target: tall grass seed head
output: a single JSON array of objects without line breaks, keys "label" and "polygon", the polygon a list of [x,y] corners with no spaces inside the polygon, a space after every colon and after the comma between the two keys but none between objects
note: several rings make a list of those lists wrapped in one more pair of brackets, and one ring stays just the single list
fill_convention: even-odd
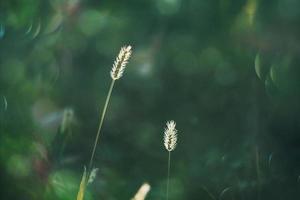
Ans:
[{"label": "tall grass seed head", "polygon": [[117,80],[117,79],[121,78],[124,72],[125,68],[132,53],[132,48],[129,44],[129,46],[126,46],[122,47],[119,53],[114,62],[112,69],[110,73],[113,80]]}]

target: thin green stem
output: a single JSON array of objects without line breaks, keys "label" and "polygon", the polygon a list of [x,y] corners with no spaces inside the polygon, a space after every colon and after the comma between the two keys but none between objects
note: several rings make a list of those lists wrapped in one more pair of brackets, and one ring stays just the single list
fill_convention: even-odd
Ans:
[{"label": "thin green stem", "polygon": [[97,145],[99,140],[100,134],[104,120],[106,112],[108,105],[112,92],[114,86],[115,80],[112,80],[109,90],[109,91],[107,95],[105,103],[100,120],[100,121],[97,133],[94,144],[90,160],[89,165],[88,171],[89,173],[92,168],[93,162],[94,161],[94,157]]},{"label": "thin green stem", "polygon": [[259,151],[257,145],[255,148],[255,155],[256,165],[257,181],[258,182],[257,187],[257,199],[260,200],[261,184],[261,175],[259,159]]},{"label": "thin green stem", "polygon": [[171,157],[171,153],[169,150],[168,155],[168,171],[167,175],[168,173],[167,178],[167,184],[166,199],[168,200],[169,198],[169,185],[170,173],[170,169]]}]

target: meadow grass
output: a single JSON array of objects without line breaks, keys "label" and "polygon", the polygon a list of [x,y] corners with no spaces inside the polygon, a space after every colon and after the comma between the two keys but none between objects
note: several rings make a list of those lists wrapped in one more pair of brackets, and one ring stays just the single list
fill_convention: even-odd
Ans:
[{"label": "meadow grass", "polygon": [[123,75],[125,68],[132,53],[132,47],[130,46],[125,46],[123,47],[122,47],[115,61],[114,62],[112,69],[110,73],[112,79],[108,93],[106,99],[103,110],[101,116],[99,124],[92,151],[91,156],[88,167],[88,171],[84,166],[84,170],[80,184],[77,196],[77,200],[83,200],[86,188],[89,183],[93,182],[93,181],[96,176],[97,168],[93,168],[94,157],[99,140],[101,131],[108,106],[110,99],[116,80],[120,79]]}]

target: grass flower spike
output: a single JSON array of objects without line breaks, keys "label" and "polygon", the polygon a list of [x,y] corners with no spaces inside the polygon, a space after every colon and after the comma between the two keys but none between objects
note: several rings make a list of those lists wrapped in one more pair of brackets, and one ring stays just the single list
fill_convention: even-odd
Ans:
[{"label": "grass flower spike", "polygon": [[132,53],[132,47],[130,46],[125,46],[123,47],[122,47],[113,65],[112,69],[110,73],[113,80],[116,80],[122,77],[124,71],[130,57]]},{"label": "grass flower spike", "polygon": [[176,127],[176,123],[172,120],[166,123],[167,128],[166,126],[164,133],[164,145],[166,149],[168,152],[168,163],[167,180],[166,198],[168,200],[169,198],[169,189],[170,175],[171,157],[171,151],[172,151],[176,148],[177,142],[177,131],[175,127]]},{"label": "grass flower spike", "polygon": [[169,121],[166,123],[167,127],[164,132],[164,145],[168,152],[172,151],[176,148],[177,142],[177,130],[175,129],[176,123],[173,121]]}]

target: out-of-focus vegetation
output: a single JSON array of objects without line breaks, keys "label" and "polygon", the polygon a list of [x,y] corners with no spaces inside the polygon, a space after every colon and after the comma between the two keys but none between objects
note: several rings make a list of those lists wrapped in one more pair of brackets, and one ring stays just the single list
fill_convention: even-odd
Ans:
[{"label": "out-of-focus vegetation", "polygon": [[63,200],[76,199],[82,173],[89,160],[101,110],[109,87],[112,63],[121,46],[128,44],[133,46],[133,56],[121,80],[116,83],[103,128],[101,140],[96,152],[94,165],[99,168],[97,177],[86,192],[85,199],[131,199],[144,181],[150,182],[151,189],[147,199],[164,199],[167,176],[167,154],[163,145],[163,128],[166,121],[172,119],[177,122],[178,136],[178,146],[172,154],[172,161],[170,185],[170,200],[227,199],[252,200],[300,199],[300,56],[300,0],[134,0],[120,1],[74,0],[1,0],[0,5],[0,147],[1,199]]}]

